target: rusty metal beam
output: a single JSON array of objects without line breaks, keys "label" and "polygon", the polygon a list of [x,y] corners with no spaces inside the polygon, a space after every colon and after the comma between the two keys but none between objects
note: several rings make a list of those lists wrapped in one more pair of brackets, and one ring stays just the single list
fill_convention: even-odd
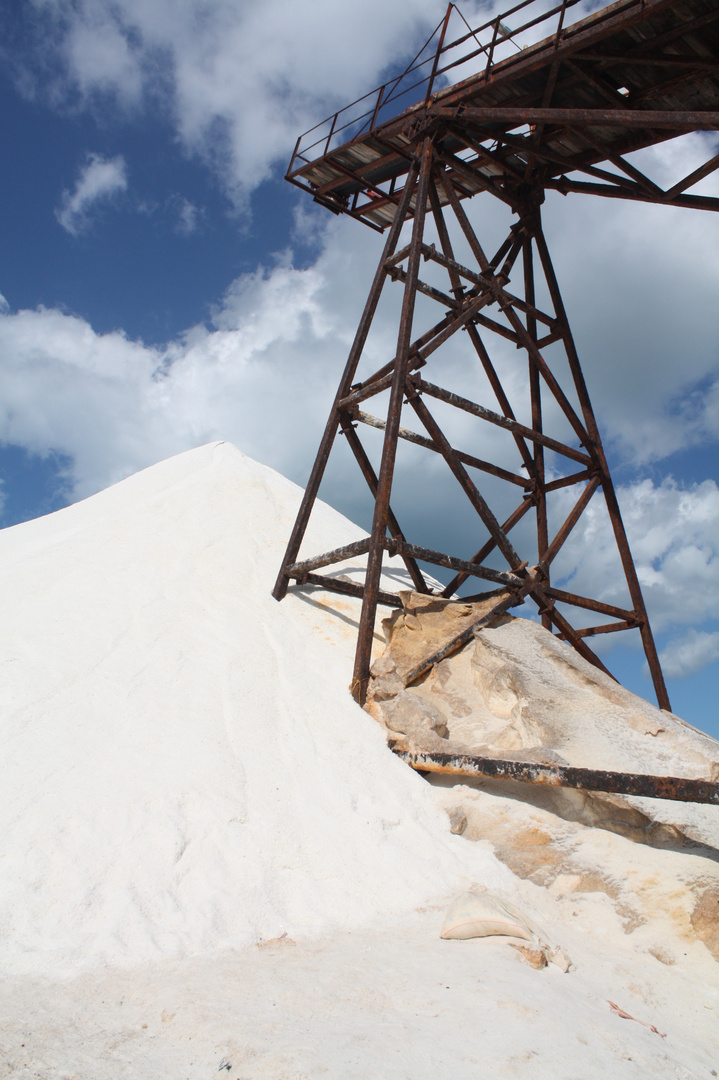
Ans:
[{"label": "rusty metal beam", "polygon": [[537,442],[558,453],[589,466],[593,464],[591,458],[583,452],[567,446],[561,442],[498,414],[449,391],[443,389],[422,379],[418,374],[410,379],[417,390],[457,407],[491,423],[521,435],[528,440]]},{"label": "rusty metal beam", "polygon": [[[308,572],[298,584],[298,589],[308,585],[322,588],[323,590],[362,599],[364,595],[364,587],[359,584]],[[378,590],[376,603],[393,608],[402,608],[401,599],[397,595]]]},{"label": "rusty metal beam", "polygon": [[458,754],[436,753],[392,747],[394,754],[417,771],[498,780],[505,780],[540,785],[695,803],[719,804],[719,784],[705,780],[646,774],[628,773],[582,768],[565,765],[550,765],[528,762]]},{"label": "rusty metal beam", "polygon": [[[458,306],[456,300],[434,287],[423,281],[419,278],[416,283],[417,290],[438,302],[451,311],[455,311]],[[406,272],[400,267],[395,266],[389,272],[392,279],[404,283],[407,278]]]},{"label": "rusty metal beam", "polygon": [[565,176],[561,176],[555,180],[546,180],[545,186],[565,194],[572,192],[597,195],[605,197],[623,199],[633,201],[642,201],[693,209],[700,209],[714,212],[719,211],[719,198],[708,196],[681,194],[675,195],[669,201],[663,193],[653,196],[611,186],[571,180]]},{"label": "rusty metal beam", "polygon": [[437,664],[460,649],[470,641],[477,631],[488,625],[496,618],[511,608],[523,604],[526,589],[517,589],[498,599],[487,613],[453,637],[441,648],[420,661],[403,679],[404,685],[409,686]]},{"label": "rusty metal beam", "polygon": [[[431,260],[445,267],[451,275],[454,275],[457,280],[453,280],[453,288],[461,288],[460,276],[483,288],[488,284],[481,272],[474,271],[458,262],[453,257],[437,251],[434,244],[431,245],[423,245],[423,255],[426,260]],[[435,216],[435,222],[439,231],[440,227],[439,222],[444,220],[441,214],[441,208],[438,204]],[[443,248],[446,243],[451,248],[445,225],[442,231],[443,237],[442,242]]]},{"label": "rusty metal beam", "polygon": [[[289,581],[287,568],[295,562],[301,545],[339,427],[340,419],[340,402],[348,393],[360,360],[379,301],[386,276],[383,263],[392,255],[397,245],[402,226],[410,208],[411,192],[408,179],[407,187],[386,240],[383,255],[375,275],[346,364],[304,494],[272,594],[278,602],[285,596]],[[410,176],[416,178],[418,171],[417,164],[410,166]]]},{"label": "rusty metal beam", "polygon": [[[470,325],[467,329],[468,336],[479,358],[491,387],[506,419],[516,426],[516,418],[481,336],[474,325]],[[528,474],[532,481],[536,481],[535,461],[525,439],[516,428],[511,432],[516,445]]]},{"label": "rusty metal beam", "polygon": [[578,521],[600,484],[600,477],[594,476],[589,482],[553,539],[540,558],[539,565],[546,572]]},{"label": "rusty metal beam", "polygon": [[544,590],[551,599],[570,605],[621,619],[637,621],[635,613],[622,608],[549,586],[545,586]]},{"label": "rusty metal beam", "polygon": [[[570,170],[570,165],[566,158],[543,143],[528,143],[526,136],[514,135],[507,131],[503,131],[499,134],[490,128],[473,125],[478,139],[491,139],[501,141],[501,149],[509,148],[517,152],[515,156],[522,159],[526,156],[529,164],[530,159],[546,164],[558,166],[558,169],[550,169],[546,182],[557,172],[562,174]],[[591,176],[610,182],[630,192],[636,191],[636,185],[625,177],[614,174],[591,163],[597,160],[615,160],[596,140],[589,137],[587,130],[582,130],[582,138],[589,144],[602,152],[598,154],[573,155],[571,162],[571,170],[584,172]],[[487,152],[495,166],[502,170],[499,180],[506,174],[503,155],[498,146],[497,150]],[[651,186],[656,191],[662,190],[655,185]],[[584,160],[585,157],[591,157],[591,161]],[[468,161],[467,166],[471,167],[473,163]],[[452,131],[457,126],[452,124]],[[559,128],[558,133],[564,129]]]},{"label": "rusty metal beam", "polygon": [[[549,571],[547,558],[548,542],[548,519],[546,493],[544,447],[539,443],[534,443],[534,472],[538,561],[543,566],[547,582],[549,584]],[[543,427],[541,385],[537,366],[529,362],[528,371],[532,417],[532,429],[541,432]],[[533,305],[535,300],[534,265],[531,233],[528,232],[524,242],[523,253],[525,296]],[[537,349],[537,323],[533,315],[528,313],[526,325],[527,334]],[[547,614],[541,614],[541,621],[544,628],[551,631],[551,621]]]},{"label": "rusty metal beam", "polygon": [[[481,308],[495,301],[490,293],[473,297],[469,293],[464,306],[457,315],[455,310],[410,344],[409,351],[409,372],[425,365],[429,356],[458,331],[471,326],[473,320],[478,320]],[[352,386],[351,391],[337,403],[339,410],[350,410],[357,404],[387,389],[391,384],[397,361],[397,356],[360,383]]]},{"label": "rusty metal beam", "polygon": [[590,648],[565,617],[557,610],[552,601],[544,590],[539,584],[535,584],[531,592],[532,597],[537,603],[541,614],[546,614],[559,631],[561,636],[569,642],[582,657],[609,677],[615,682],[619,682],[616,678],[595,653]]},{"label": "rusty metal beam", "polygon": [[559,108],[490,106],[486,107],[460,106],[450,109],[436,104],[427,110],[430,115],[438,118],[453,119],[459,117],[483,123],[493,122],[510,123],[514,125],[542,123],[575,127],[596,126],[662,128],[680,131],[707,130],[719,130],[719,111],[709,110],[673,110],[574,108]]},{"label": "rusty metal beam", "polygon": [[413,384],[408,381],[406,390],[409,403],[423,424],[467,496],[512,569],[516,569],[521,566],[522,561],[483,497],[469,476],[435,420],[418,394]]},{"label": "rusty metal beam", "polygon": [[475,324],[479,325],[504,338],[512,343],[517,349],[521,348],[521,344],[515,332],[508,327],[506,327],[487,316],[479,313],[474,320]]},{"label": "rusty metal beam", "polygon": [[363,539],[288,566],[286,571],[288,575],[301,580],[308,572],[341,562],[366,554],[369,550],[370,538]]},{"label": "rusty metal beam", "polygon": [[[438,174],[439,183],[463,230],[479,263],[482,274],[474,276],[474,283],[484,288],[488,284],[487,275],[492,273],[491,267],[457,197],[452,184],[441,169]],[[444,261],[456,296],[461,296],[462,284],[460,279],[463,274],[470,275],[471,271],[456,262],[437,187],[433,185],[430,192],[433,214],[441,243]],[[491,387],[506,418],[516,423],[514,414],[499,378],[474,323],[482,317],[477,313],[474,321],[467,324],[466,332],[479,358]],[[513,436],[531,482],[535,481],[533,458],[524,439],[514,431]],[[440,258],[434,252],[434,258]]]},{"label": "rusty metal beam", "polygon": [[[616,632],[629,629],[633,629],[638,627],[638,622],[634,619],[632,620],[626,620],[609,624],[605,624],[579,629],[574,629],[579,638],[584,638],[601,634]],[[559,634],[560,638],[564,635]]]},{"label": "rusty metal beam", "polygon": [[[501,527],[506,534],[521,520],[534,504],[534,497],[528,494],[522,502],[503,523]],[[470,565],[479,565],[495,549],[496,543],[491,535],[485,543],[469,561]],[[442,591],[442,596],[448,598],[454,595],[470,574],[466,571],[460,571]]]},{"label": "rusty metal beam", "polygon": [[351,412],[355,406],[364,401],[383,392],[391,386],[394,376],[392,370],[387,373],[373,382],[369,381],[340,400],[338,408],[342,411]]},{"label": "rusty metal beam", "polygon": [[[378,479],[367,454],[351,422],[344,422],[341,429],[351,449],[366,480],[373,497],[377,497]],[[429,593],[430,590],[415,560],[408,556],[403,556],[403,560],[415,588],[419,593]],[[390,504],[388,505],[388,528],[393,538],[403,542],[405,538]]]},{"label": "rusty metal beam", "polygon": [[[493,464],[466,453],[452,448],[458,460],[465,464],[526,489],[532,488],[532,481]],[[399,438],[428,449],[439,454],[440,450],[431,439],[420,435],[409,429],[400,427],[398,431]],[[357,409],[353,414],[353,419],[379,430],[383,430],[387,427],[385,421]]]},{"label": "rusty metal beam", "polygon": [[476,577],[514,588],[521,588],[524,584],[523,580],[514,573],[507,573],[479,565],[477,562],[465,560],[414,544],[405,542],[399,542],[385,537],[383,544],[384,548],[392,555],[406,553],[419,560],[463,572],[467,575]]},{"label": "rusty metal beam", "polygon": [[701,166],[686,176],[671,188],[664,192],[662,197],[666,200],[670,201],[690,187],[697,183],[702,179],[719,169],[719,154],[713,157]]},{"label": "rusty metal beam", "polygon": [[588,469],[562,477],[544,484],[543,489],[544,493],[550,493],[556,490],[582,482],[591,479],[594,473]]},{"label": "rusty metal beam", "polygon": [[575,410],[541,353],[535,341],[530,337],[504,291],[500,289],[500,295],[504,304],[503,309],[508,320],[529,355],[531,361],[541,375],[577,436],[591,455],[594,448],[591,438],[577,415]]},{"label": "rusty metal beam", "polygon": [[[423,142],[417,161],[417,179],[412,237],[398,336],[395,365],[376,497],[357,645],[351,690],[359,704],[364,704],[368,682],[377,600],[386,532],[389,502],[395,463],[403,395],[409,367],[411,338],[426,207],[432,166],[433,148],[431,137]],[[383,258],[380,264],[380,272],[385,275]]]},{"label": "rusty metal beam", "polygon": [[600,66],[605,67],[630,64],[632,66],[676,67],[708,72],[719,76],[719,61],[698,56],[693,57],[681,54],[667,54],[648,56],[639,56],[630,50],[623,54],[614,54],[598,51],[593,51],[587,54],[575,53],[572,58],[574,62],[585,61],[596,63]]},{"label": "rusty metal beam", "polygon": [[[449,314],[412,342],[409,352],[412,358],[417,359],[419,351],[433,340],[435,336],[448,327],[452,321],[452,315]],[[362,381],[352,386],[352,392],[362,391],[393,371],[396,361],[396,357]],[[346,407],[343,403],[342,408]]]},{"label": "rusty metal beam", "polygon": [[618,501],[607,463],[584,377],[569,324],[550,255],[542,229],[540,216],[537,210],[535,239],[545,277],[557,318],[563,329],[565,350],[579,400],[583,416],[594,450],[601,475],[601,482],[605,500],[630,595],[639,624],[645,654],[660,708],[670,712],[671,707],[658,654],[648,618],[641,588],[628,541]]}]

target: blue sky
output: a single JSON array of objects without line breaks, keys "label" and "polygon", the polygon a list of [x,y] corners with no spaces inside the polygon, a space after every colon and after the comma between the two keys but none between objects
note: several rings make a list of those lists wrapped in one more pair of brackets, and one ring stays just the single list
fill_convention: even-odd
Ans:
[{"label": "blue sky", "polygon": [[[221,437],[303,484],[379,252],[379,238],[356,222],[335,219],[281,180],[295,137],[330,111],[374,86],[431,32],[445,6],[432,0],[388,6],[377,0],[300,4],[293,0],[31,0],[5,6],[0,17],[0,136],[3,148],[0,197],[0,458],[3,527],[48,512],[169,455]],[[546,227],[668,672],[674,711],[719,736],[715,691],[719,674],[719,215],[556,196],[545,204]],[[430,471],[407,505],[407,527],[451,548],[462,519],[444,508],[442,482]],[[714,136],[701,135],[645,153],[642,163],[661,182],[680,175],[712,152]],[[568,554],[598,591],[606,588],[605,536],[589,522]],[[651,698],[640,655],[626,635],[616,635],[606,661],[631,688]],[[365,525],[368,501],[348,484],[339,459],[322,494]],[[496,211],[477,200],[470,210],[483,230],[501,230]],[[395,316],[382,308],[376,334],[378,345],[392,337]],[[489,4],[466,4],[462,10],[475,24],[487,18]],[[718,193],[715,177],[696,190]]]}]

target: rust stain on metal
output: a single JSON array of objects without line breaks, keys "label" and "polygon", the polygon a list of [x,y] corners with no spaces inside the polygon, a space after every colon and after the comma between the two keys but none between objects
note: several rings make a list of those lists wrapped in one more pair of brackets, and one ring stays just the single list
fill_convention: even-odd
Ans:
[{"label": "rust stain on metal", "polygon": [[[404,73],[328,118],[298,139],[286,178],[333,212],[351,216],[387,236],[272,595],[281,601],[292,579],[363,599],[351,690],[361,704],[365,698],[377,604],[398,602],[380,589],[384,553],[400,555],[417,590],[430,591],[420,563],[451,568],[456,577],[440,591],[448,598],[472,575],[523,590],[526,562],[507,534],[531,511],[537,522],[531,557],[541,570],[526,596],[538,606],[543,626],[566,640],[591,664],[608,671],[586,642],[599,634],[639,631],[659,706],[669,710],[669,699],[618,502],[542,226],[541,207],[548,190],[719,211],[719,199],[691,190],[719,168],[717,151],[666,189],[646,175],[626,155],[691,131],[719,130],[719,5],[703,0],[618,0],[582,19],[578,0],[560,0],[548,10],[542,0],[523,0],[477,27],[453,29],[457,9],[451,2],[432,36]],[[480,539],[442,553],[408,540],[391,505],[398,442],[409,442],[441,457],[479,518]],[[343,433],[375,502],[371,536],[357,544],[298,562],[298,555],[337,434]],[[595,493],[605,503],[629,601],[621,608],[551,586],[551,566]],[[465,337],[473,364],[479,360],[492,394],[487,407],[419,376],[441,345]],[[521,458],[514,470],[454,447],[439,425],[449,407],[506,432]],[[403,290],[396,349],[382,366],[357,382],[358,370],[386,283]],[[501,202],[516,218],[495,253],[485,250],[464,209],[464,200],[483,194]],[[527,398],[518,421],[487,343],[498,335],[523,352],[528,367]],[[502,524],[468,468],[524,490],[524,500]],[[365,584],[340,582],[315,570],[367,553]],[[381,459],[376,472],[360,439],[356,421],[384,432]],[[555,491],[575,486],[574,508],[553,533],[549,524],[560,519],[547,507]],[[416,299],[421,293],[423,306],[441,305],[442,315],[429,329],[414,327]],[[369,416],[358,405],[390,391],[385,418]],[[558,409],[568,421],[568,438],[552,437],[546,420]],[[457,261],[452,244],[453,235],[461,235],[476,266]],[[400,424],[407,403],[424,429],[418,434]],[[583,626],[585,610],[613,619]],[[506,561],[501,570],[481,564],[498,552]],[[433,283],[422,282],[419,269],[430,262]],[[411,243],[400,245],[402,228],[411,224]],[[555,376],[555,353],[562,351],[562,378]],[[452,86],[451,79],[459,69],[472,74]],[[559,456],[546,471],[546,454]],[[425,235],[427,221],[437,236]]]},{"label": "rust stain on metal", "polygon": [[405,750],[393,747],[393,752],[415,770],[477,778],[507,780],[539,785],[558,786],[586,790],[696,803],[719,804],[719,784],[705,780],[645,774],[627,773],[486,757]]}]

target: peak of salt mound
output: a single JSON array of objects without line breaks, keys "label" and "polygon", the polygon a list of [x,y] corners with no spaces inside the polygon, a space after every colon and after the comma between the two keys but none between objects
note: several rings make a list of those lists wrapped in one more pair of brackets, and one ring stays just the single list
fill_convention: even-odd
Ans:
[{"label": "peak of salt mound", "polygon": [[[280,606],[269,595],[301,492],[296,486],[222,442],[174,457],[69,508],[0,533],[0,562],[5,609],[2,642],[5,704],[2,719],[0,938],[5,969],[70,971],[99,961],[127,963],[215,950],[282,935],[315,935],[331,928],[359,926],[446,896],[472,881],[512,889],[512,875],[484,850],[451,835],[424,782],[390,754],[379,726],[351,700],[346,688],[357,615],[353,605],[290,595]],[[323,551],[357,539],[361,531],[324,505],[315,512],[309,546]]]}]

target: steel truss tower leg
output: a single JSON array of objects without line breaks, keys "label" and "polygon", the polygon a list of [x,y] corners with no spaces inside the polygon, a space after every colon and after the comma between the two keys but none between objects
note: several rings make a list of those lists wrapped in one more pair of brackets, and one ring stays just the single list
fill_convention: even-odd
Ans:
[{"label": "steel truss tower leg", "polygon": [[375,506],[352,684],[352,695],[364,703],[369,675],[371,652],[383,555],[383,541],[386,534],[390,495],[395,463],[403,398],[409,363],[409,352],[419,273],[419,268],[432,161],[432,140],[427,139],[421,149],[419,178],[417,184],[415,210],[395,362]]},{"label": "steel truss tower leg", "polygon": [[[595,634],[638,627],[660,707],[668,710],[669,702],[641,591],[599,433],[541,225],[542,190],[518,191],[515,210],[519,217],[493,258],[486,254],[463,208],[461,182],[442,161],[431,135],[421,140],[400,199],[272,595],[281,601],[292,579],[362,597],[362,605],[352,684],[353,696],[363,704],[370,675],[371,651],[378,603],[399,603],[379,588],[385,550],[401,555],[416,590],[429,591],[417,561],[439,564],[458,571],[440,595],[450,598],[471,575],[514,589],[536,602],[544,627],[555,631],[596,667],[608,671],[585,640]],[[443,457],[489,535],[472,558],[432,551],[407,542],[390,505],[398,443],[405,438]],[[375,502],[369,539],[302,562],[296,561],[337,431],[345,435]],[[632,606],[631,610],[554,588],[550,579],[551,565],[597,490],[602,490]],[[453,448],[426,403],[436,399],[509,432],[527,476]],[[498,412],[436,386],[421,375],[432,354],[458,331],[464,329],[496,400]],[[353,383],[386,278],[403,283],[403,297],[395,357],[360,384]],[[488,334],[504,336],[527,355],[530,427],[518,422],[485,340]],[[522,501],[501,525],[468,471],[467,466],[522,488]],[[364,586],[320,577],[314,570],[366,552],[368,557]],[[533,509],[535,514],[537,563],[530,571],[507,535]],[[418,292],[442,304],[443,318],[418,336],[413,336]],[[385,430],[379,470],[376,474],[355,428],[358,422]],[[544,356],[548,345],[564,347],[576,409]],[[580,447],[545,432],[546,405],[552,401],[560,409]],[[451,212],[477,263],[474,269],[457,262],[445,216]],[[557,527],[550,512],[553,491],[581,485],[571,511]],[[576,629],[566,616],[567,607],[608,615],[612,623]],[[449,280],[446,293],[420,279],[422,259],[443,267]],[[362,412],[361,403],[387,390],[391,393],[385,421]],[[400,427],[403,402],[408,402],[425,435]],[[547,313],[538,307],[536,273],[541,272],[553,309]],[[483,564],[495,550],[504,557],[509,569],[500,572]],[[411,243],[398,251],[401,226],[412,216]],[[508,286],[517,261],[521,265],[522,297]],[[424,243],[427,225],[433,225],[440,247]],[[557,461],[574,470],[557,478]],[[546,455],[552,453],[552,469],[547,480]]]},{"label": "steel truss tower leg", "polygon": [[413,164],[408,176],[403,198],[388,236],[346,365],[307,486],[279,574],[272,595],[279,601],[285,597],[289,583],[287,569],[296,559],[301,545],[340,423],[340,412],[339,403],[348,393],[356,372],[386,279],[385,262],[394,254],[403,224],[407,216],[418,170]]}]

